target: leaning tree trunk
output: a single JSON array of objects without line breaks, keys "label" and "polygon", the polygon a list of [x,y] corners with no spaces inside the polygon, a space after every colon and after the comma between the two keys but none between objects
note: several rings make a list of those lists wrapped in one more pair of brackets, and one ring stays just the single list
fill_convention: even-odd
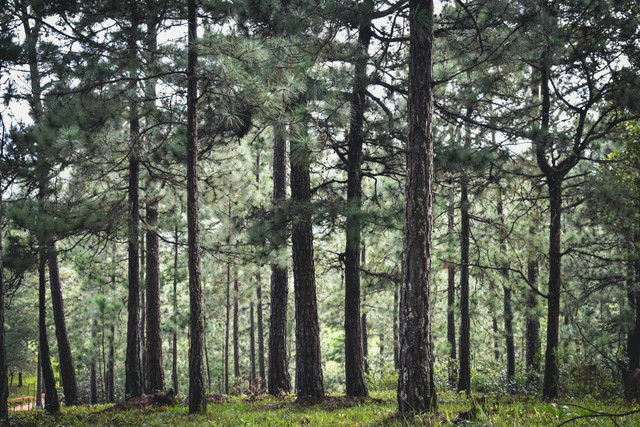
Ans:
[{"label": "leaning tree trunk", "polygon": [[[0,420],[8,420],[8,399],[9,395],[8,388],[8,378],[5,337],[4,325],[5,311],[5,290],[3,278],[3,257],[2,234],[2,224],[3,220],[2,211],[2,184],[0,181]],[[4,145],[0,148],[0,155],[3,154]],[[1,143],[4,144],[4,140]]]},{"label": "leaning tree trunk", "polygon": [[409,0],[410,45],[409,54],[408,136],[406,156],[406,206],[403,242],[402,279],[400,299],[400,349],[399,374],[397,398],[400,413],[435,411],[436,403],[436,394],[433,371],[433,346],[431,332],[430,292],[432,212],[433,196],[432,192],[433,172],[433,138],[432,127],[433,105],[432,76],[433,52],[433,1]]},{"label": "leaning tree trunk", "polygon": [[158,221],[158,200],[152,199],[147,202],[146,210],[147,220],[146,247],[147,251],[146,290],[146,334],[147,372],[146,376],[149,384],[149,393],[164,389],[164,373],[162,357],[161,313],[160,302],[159,236],[157,231]]},{"label": "leaning tree trunk", "polygon": [[39,259],[39,341],[43,380],[45,389],[45,409],[48,413],[53,414],[58,412],[60,408],[53,368],[51,362],[49,346],[47,334],[46,315],[46,272],[47,252],[45,244],[40,240]]},{"label": "leaning tree trunk", "polygon": [[60,368],[66,406],[79,404],[77,380],[72,358],[70,345],[66,323],[57,255],[57,251],[55,242],[48,246],[48,258],[51,296],[58,349]]},{"label": "leaning tree trunk", "polygon": [[559,369],[557,357],[559,338],[560,299],[561,285],[561,224],[562,202],[562,178],[548,177],[548,183],[550,202],[549,266],[548,299],[547,328],[547,336],[543,390],[543,397],[551,399],[557,397],[559,392]]},{"label": "leaning tree trunk", "polygon": [[[287,393],[291,391],[291,381],[288,369],[288,363],[286,333],[287,327],[288,273],[288,268],[274,261],[271,265],[269,334],[268,341],[268,393],[277,396],[281,391]],[[278,249],[284,249],[287,243],[286,236],[286,222],[285,213],[281,206],[286,199],[286,143],[282,125],[274,124],[274,133],[273,176],[273,203],[275,207],[274,235],[278,244]]]},{"label": "leaning tree trunk", "polygon": [[202,312],[201,273],[199,222],[198,183],[198,147],[197,124],[197,77],[196,73],[197,61],[197,0],[188,0],[188,51],[187,74],[188,85],[187,92],[187,210],[188,232],[188,260],[190,307],[190,336],[189,359],[189,413],[206,412],[206,394],[204,380],[203,351],[203,342],[204,328]]},{"label": "leaning tree trunk", "polygon": [[295,303],[296,331],[296,390],[298,398],[324,396],[324,391],[319,334],[320,332],[318,319],[315,277],[311,201],[310,170],[311,151],[305,136],[305,118],[302,123],[298,123],[297,136],[290,138],[290,145],[291,195],[294,212],[292,224],[292,245]]},{"label": "leaning tree trunk", "polygon": [[364,129],[364,118],[366,105],[368,50],[372,34],[371,19],[367,14],[372,7],[371,1],[367,1],[363,7],[367,9],[360,16],[359,32],[350,109],[350,128],[348,138],[346,238],[345,259],[345,373],[347,396],[367,396],[368,392],[365,380],[365,359],[363,345],[363,326],[360,320],[360,259],[359,254],[361,243],[361,220],[362,176],[361,166],[363,161]]}]

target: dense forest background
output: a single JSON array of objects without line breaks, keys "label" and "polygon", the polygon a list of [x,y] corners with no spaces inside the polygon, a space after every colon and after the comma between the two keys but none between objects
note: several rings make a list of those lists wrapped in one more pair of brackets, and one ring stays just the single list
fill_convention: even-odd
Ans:
[{"label": "dense forest background", "polygon": [[[433,409],[441,389],[480,393],[529,393],[550,398],[585,395],[638,397],[640,384],[629,379],[640,365],[640,78],[639,3],[609,0],[531,1],[355,1],[217,0],[75,1],[3,0],[1,10],[2,137],[0,154],[2,282],[0,300],[2,383],[14,386],[25,376],[46,392],[44,407],[56,413],[59,391],[67,404],[109,402],[172,388],[195,412],[206,406],[205,394],[265,389],[274,396],[294,391],[301,397],[333,393],[364,397],[372,391],[397,388],[400,411]],[[6,417],[8,389],[3,387],[0,417]]]}]

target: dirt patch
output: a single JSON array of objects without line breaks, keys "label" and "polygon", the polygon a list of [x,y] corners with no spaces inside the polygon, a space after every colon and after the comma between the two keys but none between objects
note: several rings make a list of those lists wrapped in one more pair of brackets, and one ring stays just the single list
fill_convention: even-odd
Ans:
[{"label": "dirt patch", "polygon": [[160,408],[158,407],[174,406],[178,403],[171,393],[156,393],[151,395],[145,395],[131,398],[123,402],[119,402],[110,407],[103,410],[102,412],[119,412],[134,409],[139,409],[153,407]]}]

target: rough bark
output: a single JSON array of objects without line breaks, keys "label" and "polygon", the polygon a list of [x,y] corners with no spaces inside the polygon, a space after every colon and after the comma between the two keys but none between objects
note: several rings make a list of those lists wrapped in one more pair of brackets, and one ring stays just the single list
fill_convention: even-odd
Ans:
[{"label": "rough bark", "polygon": [[[457,367],[454,362],[457,358],[456,345],[455,316],[455,274],[456,268],[454,263],[450,262],[447,265],[447,276],[448,280],[447,295],[447,339],[450,346],[450,351],[449,355],[450,361],[448,372],[449,383],[453,386],[457,383]],[[453,202],[449,204],[448,211],[448,234],[451,236],[454,232],[454,205]]]},{"label": "rough bark", "polygon": [[43,380],[45,391],[45,404],[44,408],[48,413],[53,414],[57,413],[60,409],[60,405],[56,388],[54,373],[51,362],[49,346],[47,334],[46,315],[46,274],[47,252],[44,242],[40,241],[39,258],[39,341]]},{"label": "rough bark", "polygon": [[372,1],[366,1],[360,16],[359,31],[350,108],[350,127],[348,137],[347,172],[347,203],[346,226],[345,271],[345,373],[347,396],[367,396],[368,392],[365,380],[365,361],[363,329],[360,319],[360,259],[359,254],[361,243],[361,220],[362,176],[361,166],[363,161],[364,129],[364,118],[366,105],[368,49],[372,35],[371,20],[367,13],[372,9]]},{"label": "rough bark", "polygon": [[79,404],[78,388],[66,323],[57,255],[57,251],[55,242],[48,245],[48,261],[50,281],[51,300],[52,302],[56,336],[57,340],[60,369],[65,401],[67,406]]},{"label": "rough bark", "polygon": [[[324,396],[324,391],[317,307],[314,260],[310,176],[310,158],[311,152],[304,138],[290,138],[290,177],[291,197],[295,214],[292,223],[292,245],[295,303],[296,333],[296,390],[298,398]],[[297,134],[303,135],[306,130],[304,121],[298,124]]]},{"label": "rough bark", "polygon": [[147,316],[146,325],[147,380],[149,388],[147,393],[153,393],[164,389],[164,372],[162,358],[161,310],[160,305],[160,281],[159,238],[157,233],[158,219],[157,200],[152,199],[147,202],[146,211],[147,230],[146,237],[147,266],[146,271],[146,312]]},{"label": "rough bark", "polygon": [[369,373],[368,352],[368,332],[367,317],[367,313],[363,312],[361,316],[361,323],[362,333],[361,338],[362,352],[363,364],[364,372]]},{"label": "rough bark", "polygon": [[550,178],[548,183],[550,202],[549,255],[548,309],[547,318],[547,335],[543,389],[543,397],[548,398],[557,398],[559,391],[559,369],[557,357],[559,338],[560,299],[561,285],[561,229],[562,193],[561,180]]},{"label": "rough bark", "polygon": [[142,389],[144,393],[150,393],[149,382],[147,374],[148,358],[146,339],[146,326],[147,324],[146,317],[146,261],[145,234],[142,229],[140,232],[139,252],[140,256],[140,295],[140,312],[139,316],[140,320],[139,333],[140,334],[139,339],[141,367],[141,379]]},{"label": "rough bark", "polygon": [[187,78],[188,82],[187,93],[187,210],[188,232],[188,260],[190,307],[190,336],[189,359],[189,413],[206,412],[206,395],[204,380],[203,351],[203,342],[204,328],[202,312],[200,242],[199,229],[198,168],[197,101],[197,77],[196,73],[197,61],[197,0],[188,0],[188,47]]},{"label": "rough bark", "polygon": [[[470,229],[469,212],[468,185],[466,177],[463,176],[461,183],[461,229],[460,246],[461,250],[460,275],[460,338],[459,342],[460,348],[459,355],[460,359],[458,379],[458,391],[465,391],[468,395],[470,392],[470,327],[469,304],[469,251]],[[493,323],[496,323],[494,315]]]},{"label": "rough bark", "polygon": [[[139,233],[139,160],[137,156],[139,132],[140,129],[137,100],[133,94],[129,102],[129,135],[130,141],[128,199],[129,206],[128,229],[128,303],[127,342],[125,368],[125,398],[142,395],[140,349],[140,320],[139,316],[140,304],[139,247],[138,243]],[[130,1],[131,27],[128,39],[128,52],[131,61],[130,74],[132,81],[130,88],[132,92],[136,90],[137,66],[137,47],[138,13],[135,1]]]},{"label": "rough bark", "polygon": [[[286,338],[287,322],[288,276],[287,266],[283,266],[277,263],[271,263],[270,293],[270,310],[268,346],[268,392],[273,395],[278,395],[280,391],[291,392],[291,381],[288,369],[287,342]],[[287,158],[286,151],[286,143],[282,126],[275,123],[274,128],[273,179],[273,203],[275,207],[277,220],[274,221],[274,234],[276,238],[278,248],[284,249],[287,243],[286,237],[286,223],[281,205],[286,200],[286,162]]]},{"label": "rough bark", "polygon": [[436,406],[436,394],[433,371],[433,351],[431,331],[430,287],[432,218],[433,146],[432,119],[433,113],[432,71],[433,57],[433,1],[409,0],[410,47],[409,54],[408,134],[406,156],[406,208],[403,241],[402,283],[400,297],[400,349],[398,391],[397,395],[399,411],[403,413],[433,411]]}]

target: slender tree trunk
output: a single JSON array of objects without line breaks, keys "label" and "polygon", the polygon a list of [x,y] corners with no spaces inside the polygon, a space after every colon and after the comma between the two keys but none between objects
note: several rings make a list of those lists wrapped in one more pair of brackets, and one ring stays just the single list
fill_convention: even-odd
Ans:
[{"label": "slender tree trunk", "polygon": [[205,360],[207,375],[207,382],[208,386],[207,390],[211,390],[211,376],[209,359],[209,355],[206,337],[207,337],[206,330],[205,328],[203,339],[203,340]]},{"label": "slender tree trunk", "polygon": [[[469,211],[468,186],[466,176],[463,176],[461,180],[461,244],[460,295],[460,320],[461,324],[460,331],[460,350],[459,354],[460,358],[460,364],[458,382],[458,391],[466,391],[467,395],[470,393],[470,327],[469,304],[469,250],[470,230]],[[497,325],[494,315],[492,321]]]},{"label": "slender tree trunk", "polygon": [[187,96],[187,202],[189,278],[190,312],[189,382],[189,413],[206,412],[206,394],[204,382],[203,351],[203,341],[204,329],[202,311],[201,275],[198,192],[198,164],[197,107],[197,77],[196,73],[197,63],[197,0],[188,0],[188,51],[187,74],[188,83]]},{"label": "slender tree trunk", "polygon": [[306,132],[306,118],[298,126],[296,138],[290,138],[290,144],[291,196],[293,204],[292,245],[295,303],[296,331],[296,389],[298,398],[324,396],[324,390],[317,306],[314,261],[310,175],[311,151],[304,136]]},{"label": "slender tree trunk", "polygon": [[65,400],[67,406],[75,405],[79,404],[78,389],[75,371],[72,358],[66,323],[57,255],[57,251],[55,241],[48,246],[48,258],[51,298],[53,309],[55,328],[58,347],[59,361]]},{"label": "slender tree trunk", "polygon": [[[513,330],[513,317],[511,299],[511,290],[509,282],[509,266],[505,263],[501,268],[501,274],[503,278],[503,305],[504,313],[505,339],[507,366],[507,386],[510,393],[515,393],[515,352]],[[505,240],[504,220],[502,198],[502,190],[499,188],[499,197],[497,209],[497,213],[502,226],[500,233],[500,250],[502,254],[507,254]]]},{"label": "slender tree trunk", "polygon": [[256,377],[256,364],[255,341],[255,333],[254,310],[254,303],[252,300],[250,303],[250,384],[252,384]]},{"label": "slender tree trunk", "polygon": [[162,358],[161,316],[160,297],[159,238],[157,233],[158,219],[157,200],[153,199],[147,202],[146,211],[147,227],[146,244],[147,251],[146,290],[146,305],[147,321],[146,328],[147,378],[149,385],[148,393],[152,393],[164,389],[164,372]]},{"label": "slender tree trunk", "polygon": [[559,369],[557,357],[559,338],[560,299],[561,285],[561,224],[562,202],[562,179],[548,178],[548,183],[550,202],[550,224],[549,247],[549,273],[547,327],[547,336],[543,390],[543,397],[550,399],[558,397],[559,389]]},{"label": "slender tree trunk", "polygon": [[230,309],[231,311],[230,302],[230,284],[231,280],[230,275],[230,262],[231,261],[227,260],[226,271],[227,275],[226,292],[226,311],[225,334],[225,353],[224,357],[225,365],[225,370],[224,374],[225,380],[225,394],[229,394],[229,346],[230,324]]},{"label": "slender tree trunk", "polygon": [[433,114],[432,72],[433,56],[433,1],[409,0],[410,47],[409,54],[408,136],[406,155],[406,204],[403,243],[402,282],[400,298],[400,349],[398,391],[397,396],[400,413],[431,411],[436,409],[436,393],[433,371],[433,347],[431,333],[430,287],[431,281],[431,236],[433,220],[432,216],[433,148],[432,118]]},{"label": "slender tree trunk", "polygon": [[[449,385],[454,386],[457,381],[457,368],[454,362],[456,359],[456,348],[455,313],[455,264],[450,261],[447,265],[448,286],[447,291],[447,339],[450,346],[450,354],[449,352],[450,363],[448,371],[449,375]],[[448,233],[451,237],[454,232],[454,205],[452,201],[448,208]]]},{"label": "slender tree trunk", "polygon": [[362,334],[361,336],[362,340],[361,342],[363,354],[364,370],[367,373],[369,373],[368,352],[368,332],[367,317],[367,313],[363,312],[361,316],[361,322]]},{"label": "slender tree trunk", "polygon": [[347,396],[368,396],[364,374],[366,367],[366,354],[363,346],[366,332],[360,320],[360,270],[361,222],[362,175],[361,166],[363,161],[364,129],[364,117],[366,104],[368,49],[372,35],[370,12],[373,6],[371,1],[366,1],[362,7],[366,9],[360,16],[359,32],[350,109],[350,128],[348,138],[347,183],[346,245],[345,252],[345,372]]},{"label": "slender tree trunk", "polygon": [[[137,156],[139,132],[140,126],[139,121],[137,100],[134,93],[129,102],[129,130],[130,142],[128,199],[129,207],[128,230],[128,303],[127,342],[125,368],[125,398],[135,397],[142,394],[140,349],[140,284],[139,243],[139,160]],[[131,59],[130,74],[132,81],[130,88],[132,92],[136,90],[137,65],[137,46],[138,16],[136,2],[130,0],[131,26],[128,43],[129,55]]]},{"label": "slender tree trunk", "polygon": [[178,229],[178,225],[176,222],[174,230],[174,267],[173,290],[173,326],[172,349],[172,381],[173,389],[176,395],[178,394],[179,386],[178,382],[177,359],[177,318],[178,314],[177,307],[177,293],[178,271],[178,240],[179,236]]},{"label": "slender tree trunk", "polygon": [[237,270],[234,274],[234,287],[233,302],[234,300],[233,309],[233,349],[234,371],[234,375],[236,379],[240,377],[239,356],[239,283]]},{"label": "slender tree trunk", "polygon": [[[92,356],[90,363],[89,372],[89,404],[92,405],[97,404],[98,399],[97,392],[97,376],[96,369],[95,356]],[[92,342],[95,345],[97,325],[97,320],[94,318],[92,322],[91,330],[91,334]]]},{"label": "slender tree trunk", "polygon": [[37,366],[37,370],[36,377],[37,375],[36,386],[36,403],[35,407],[39,409],[42,408],[42,401],[43,387],[42,378],[41,355],[38,347]]},{"label": "slender tree trunk", "polygon": [[[526,329],[525,333],[526,339],[526,353],[525,357],[527,370],[531,373],[537,373],[540,367],[538,354],[540,349],[539,328],[540,330],[539,317],[537,313],[538,302],[538,298],[536,294],[533,290],[529,290],[527,296],[527,306]],[[535,259],[530,259],[527,266],[528,278],[529,283],[536,284],[538,277],[538,263]]]},{"label": "slender tree trunk", "polygon": [[[291,391],[291,381],[288,370],[287,342],[286,338],[287,324],[288,276],[288,268],[275,262],[271,266],[270,297],[270,310],[268,346],[268,392],[273,395],[278,395],[280,391],[287,393]],[[273,203],[275,207],[274,234],[277,238],[278,249],[285,250],[287,245],[286,234],[286,215],[281,206],[286,199],[286,144],[283,127],[278,124],[274,124],[274,133],[273,176]]]},{"label": "slender tree trunk", "polygon": [[47,335],[46,314],[46,273],[47,251],[46,246],[41,239],[39,253],[39,341],[42,366],[43,379],[45,388],[45,410],[50,414],[54,414],[59,411],[60,405],[56,388],[54,373],[51,363],[48,339]]},{"label": "slender tree trunk", "polygon": [[139,339],[141,367],[141,382],[143,392],[149,394],[151,391],[149,386],[148,369],[148,355],[146,337],[147,320],[146,317],[146,260],[145,237],[145,233],[141,229],[139,246],[140,260],[140,305],[140,316]]},{"label": "slender tree trunk", "polygon": [[264,340],[263,312],[262,297],[261,276],[258,272],[257,277],[258,285],[256,290],[257,304],[257,323],[258,345],[258,351],[259,373],[260,377],[263,382],[263,386],[264,388],[265,374]]},{"label": "slender tree trunk", "polygon": [[114,341],[115,335],[115,325],[112,324],[110,330],[110,334],[108,338],[108,354],[107,369],[105,389],[106,389],[106,401],[109,403],[115,403],[115,384],[114,373],[115,351]]},{"label": "slender tree trunk", "polygon": [[[2,229],[3,220],[2,211],[2,183],[0,177],[0,420],[8,420],[8,399],[9,395],[8,388],[8,373],[6,360],[5,327],[4,321],[5,317],[5,287],[3,277],[3,260]],[[0,156],[2,156],[4,149],[4,139],[0,148]]]},{"label": "slender tree trunk", "polygon": [[394,367],[397,371],[399,368],[399,344],[398,327],[399,305],[399,285],[396,281],[394,284],[394,298],[393,321],[393,337],[394,359]]}]

